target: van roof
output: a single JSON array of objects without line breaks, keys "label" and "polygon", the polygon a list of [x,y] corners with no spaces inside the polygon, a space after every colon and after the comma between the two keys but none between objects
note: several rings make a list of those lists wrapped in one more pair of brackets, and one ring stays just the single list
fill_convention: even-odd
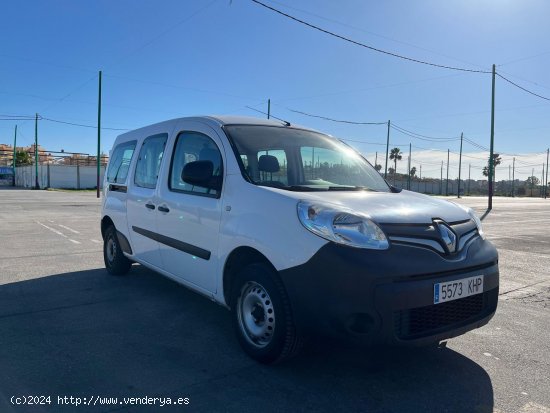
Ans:
[{"label": "van roof", "polygon": [[301,129],[309,130],[313,130],[313,129],[294,124],[286,123],[283,121],[275,119],[270,119],[246,116],[224,115],[209,115],[205,116],[196,116],[176,118],[137,128],[124,133],[117,137],[116,142],[117,143],[133,139],[136,133],[145,132],[156,129],[163,124],[169,127],[183,120],[190,120],[199,121],[210,124],[212,126],[237,125],[250,125],[273,126],[289,126]]},{"label": "van roof", "polygon": [[212,115],[210,116],[205,116],[200,118],[205,118],[213,120],[217,122],[221,125],[236,124],[259,125],[278,126],[285,125],[285,122],[280,120],[245,116],[225,115]]}]

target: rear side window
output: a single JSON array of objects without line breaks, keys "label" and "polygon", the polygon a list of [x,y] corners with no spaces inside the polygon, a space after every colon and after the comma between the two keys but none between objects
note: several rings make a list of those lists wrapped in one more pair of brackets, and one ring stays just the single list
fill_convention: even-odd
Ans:
[{"label": "rear side window", "polygon": [[156,186],[159,171],[167,139],[168,134],[158,134],[145,139],[141,147],[136,165],[134,180],[135,185],[141,187],[154,189]]},{"label": "rear side window", "polygon": [[107,173],[107,181],[110,183],[125,183],[128,173],[130,164],[136,145],[136,141],[127,141],[129,142],[124,142],[116,146],[112,152]]},{"label": "rear side window", "polygon": [[221,188],[222,172],[222,159],[221,154],[217,146],[213,140],[204,134],[196,132],[183,132],[178,135],[173,155],[169,181],[169,186],[170,190],[212,197],[219,197],[219,190],[189,184],[183,181],[181,176],[185,165],[190,162],[199,161],[211,161],[213,164],[213,179],[218,180],[219,188]]}]

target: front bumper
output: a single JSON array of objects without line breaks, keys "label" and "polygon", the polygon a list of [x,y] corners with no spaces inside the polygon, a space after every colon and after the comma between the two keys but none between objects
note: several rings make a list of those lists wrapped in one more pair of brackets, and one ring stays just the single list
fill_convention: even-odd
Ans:
[{"label": "front bumper", "polygon": [[[456,336],[486,324],[496,312],[499,284],[498,253],[490,242],[478,238],[468,246],[462,259],[452,260],[428,249],[395,244],[387,251],[377,251],[351,248],[329,243],[322,247],[307,263],[279,272],[289,296],[297,328],[304,334],[317,333],[328,333],[334,336],[343,336],[367,344],[426,344]],[[484,274],[484,293],[440,304],[433,305],[433,284],[480,275]]]}]

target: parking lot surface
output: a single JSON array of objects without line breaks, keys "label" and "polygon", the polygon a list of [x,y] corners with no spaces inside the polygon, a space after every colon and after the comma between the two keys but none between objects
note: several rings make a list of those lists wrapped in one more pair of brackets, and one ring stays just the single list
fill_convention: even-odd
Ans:
[{"label": "parking lot surface", "polygon": [[[366,349],[333,342],[311,342],[300,357],[278,366],[262,366],[248,359],[239,347],[232,330],[229,311],[136,264],[127,277],[110,277],[103,268],[102,241],[99,228],[100,202],[93,193],[0,189],[0,412],[164,412],[205,411],[266,412],[288,411],[435,412],[550,412],[550,200],[495,198],[493,211],[484,219],[484,230],[499,250],[501,277],[499,307],[493,320],[486,326],[449,341],[445,349]],[[100,404],[98,397],[136,397],[189,398],[189,404],[179,406]],[[9,400],[14,396],[51,396],[52,404],[14,406]],[[58,405],[58,396],[71,396],[96,401],[95,406]],[[458,201],[484,214],[486,198],[466,198]]]}]

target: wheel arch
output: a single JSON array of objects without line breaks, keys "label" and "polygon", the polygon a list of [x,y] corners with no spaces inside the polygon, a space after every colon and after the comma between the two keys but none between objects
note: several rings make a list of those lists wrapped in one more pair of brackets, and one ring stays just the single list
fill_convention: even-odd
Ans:
[{"label": "wheel arch", "polygon": [[113,220],[107,215],[106,215],[102,218],[101,223],[101,234],[103,239],[105,236],[105,232],[110,225],[115,226]]},{"label": "wheel arch", "polygon": [[229,255],[225,263],[223,271],[223,295],[226,305],[230,307],[232,306],[231,299],[231,292],[233,287],[233,283],[239,270],[244,267],[253,263],[263,263],[269,266],[277,275],[278,273],[274,266],[267,257],[257,250],[251,247],[246,246],[242,246],[233,250]]}]

